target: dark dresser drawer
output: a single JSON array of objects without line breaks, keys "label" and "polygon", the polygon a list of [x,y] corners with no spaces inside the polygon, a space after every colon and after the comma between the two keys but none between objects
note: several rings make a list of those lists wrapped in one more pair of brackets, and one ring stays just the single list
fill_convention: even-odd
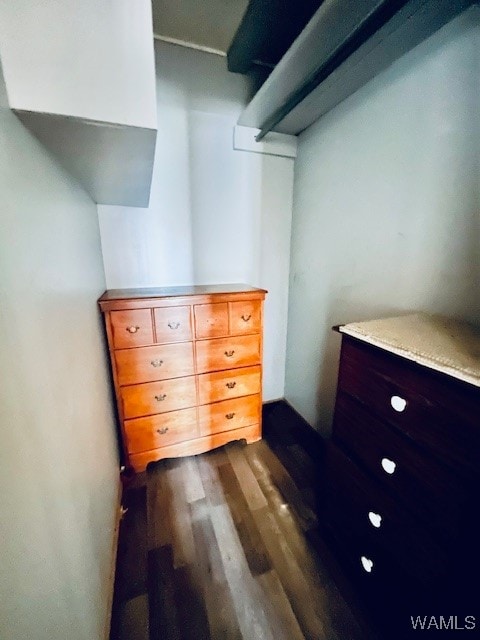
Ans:
[{"label": "dark dresser drawer", "polygon": [[451,466],[458,474],[478,476],[480,469],[478,454],[480,447],[480,389],[400,357],[344,335],[342,346],[341,363],[338,384],[338,389],[356,398],[374,414],[400,430],[444,464]]},{"label": "dark dresser drawer", "polygon": [[[367,476],[362,470],[335,445],[331,444],[327,448],[325,459],[329,472],[327,481],[328,487],[326,494],[326,510],[329,519],[334,521],[337,527],[350,536],[355,537],[357,546],[365,548],[363,553],[372,555],[386,566],[390,563],[401,570],[411,580],[413,576],[428,588],[439,580],[448,579],[450,572],[448,555],[422,523],[378,484]],[[358,568],[363,570],[360,553],[357,558]]]},{"label": "dark dresser drawer", "polygon": [[[389,558],[378,552],[375,547],[346,529],[341,522],[333,521],[328,529],[323,532],[330,548],[339,559],[344,571],[348,574],[350,583],[359,595],[364,606],[370,613],[370,618],[377,631],[376,637],[385,640],[411,640],[421,636],[412,633],[412,629],[410,615],[432,610],[430,603],[429,590],[416,583],[404,572],[402,567]],[[444,609],[450,611],[449,606]]]},{"label": "dark dresser drawer", "polygon": [[333,440],[348,453],[383,487],[401,504],[441,537],[448,539],[457,536],[465,517],[465,505],[468,501],[469,485],[458,477],[450,470],[410,442],[405,437],[373,414],[355,399],[339,390],[337,397],[333,431]]},{"label": "dark dresser drawer", "polygon": [[[320,523],[336,554],[370,604],[375,615],[382,611],[389,630],[385,637],[411,638],[410,614],[473,615],[480,616],[476,585],[480,571],[480,518],[479,514],[480,472],[480,334],[477,329],[451,319],[416,314],[347,325],[340,328],[343,335],[332,436],[326,452],[320,504],[323,511]],[[399,636],[395,635],[401,620],[404,625]]]}]

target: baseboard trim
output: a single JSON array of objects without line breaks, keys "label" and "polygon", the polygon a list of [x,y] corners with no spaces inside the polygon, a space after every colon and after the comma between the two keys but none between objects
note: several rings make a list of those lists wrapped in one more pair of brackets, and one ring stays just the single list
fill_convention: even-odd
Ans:
[{"label": "baseboard trim", "polygon": [[300,443],[311,458],[318,459],[318,454],[323,452],[325,445],[325,441],[321,434],[314,429],[289,403],[286,399],[263,403],[262,411],[263,431],[266,439],[272,436],[276,439],[287,443]]},{"label": "baseboard trim", "polygon": [[121,510],[122,506],[123,485],[119,476],[118,482],[116,504],[115,511],[116,515],[112,543],[108,589],[108,597],[104,636],[104,640],[109,640],[110,636],[114,591],[116,571],[116,564],[120,525],[122,514]]},{"label": "baseboard trim", "polygon": [[263,400],[263,406],[284,401],[286,402],[286,400],[282,397],[278,397],[280,398],[276,398],[268,400]]}]

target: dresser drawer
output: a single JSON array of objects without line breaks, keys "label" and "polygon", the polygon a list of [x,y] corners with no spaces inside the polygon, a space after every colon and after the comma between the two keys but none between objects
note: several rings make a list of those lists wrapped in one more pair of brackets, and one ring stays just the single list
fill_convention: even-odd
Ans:
[{"label": "dresser drawer", "polygon": [[243,368],[204,374],[200,375],[198,379],[199,383],[199,404],[207,404],[221,400],[260,393],[261,389],[261,369],[258,365],[253,367]]},{"label": "dresser drawer", "polygon": [[351,339],[344,337],[338,388],[359,400],[375,415],[395,426],[441,461],[463,475],[479,476],[480,436],[480,389],[460,382],[399,357]]},{"label": "dresser drawer", "polygon": [[195,377],[187,377],[134,385],[125,386],[121,388],[121,395],[123,406],[123,412],[126,419],[191,407],[196,406],[196,392]]},{"label": "dresser drawer", "polygon": [[468,512],[467,506],[469,489],[451,472],[386,423],[372,415],[355,399],[340,391],[337,395],[333,431],[333,440],[347,451],[379,482],[382,487],[402,503],[430,528],[442,537],[453,537],[457,536]]},{"label": "dresser drawer", "polygon": [[366,475],[343,452],[333,445],[328,445],[325,459],[328,486],[327,497],[327,511],[342,527],[352,531],[354,535],[376,553],[394,559],[404,572],[421,580],[425,586],[431,586],[441,579],[447,579],[449,572],[449,557],[445,549],[440,547],[432,536],[415,517],[409,514],[405,508]]},{"label": "dresser drawer", "polygon": [[197,359],[197,372],[201,373],[259,364],[261,360],[260,345],[260,336],[256,335],[198,341],[196,345]]},{"label": "dresser drawer", "polygon": [[440,568],[437,578],[429,571],[432,567],[431,563],[427,564],[428,571],[423,573],[426,567],[425,562],[421,561],[417,571],[412,563],[399,562],[398,558],[383,549],[373,535],[364,535],[354,530],[341,512],[337,509],[325,515],[329,519],[321,522],[321,527],[328,542],[349,576],[357,586],[359,595],[372,607],[372,615],[376,621],[385,616],[381,621],[389,630],[382,634],[382,638],[404,640],[418,637],[412,630],[410,616],[428,613],[439,615],[446,611],[453,611],[460,616],[468,615],[478,610],[478,598],[470,585],[476,582],[478,575],[463,559],[461,567],[456,565],[456,559],[454,554],[446,566]]},{"label": "dresser drawer", "polygon": [[[212,285],[148,288],[106,291],[98,301],[105,318],[117,408],[121,421],[122,440],[121,465],[138,472],[144,471],[148,463],[166,458],[199,454],[238,439],[254,442],[261,438],[262,323],[262,306],[266,291],[245,285],[223,285]],[[208,407],[202,410],[202,434],[198,425],[198,414],[201,407]],[[224,405],[219,403],[241,399],[240,404]]]},{"label": "dresser drawer", "polygon": [[137,309],[135,310],[122,310],[110,312],[110,320],[112,332],[114,348],[118,349],[134,347],[152,344],[154,342],[153,337],[152,318],[150,309]]},{"label": "dresser drawer", "polygon": [[199,406],[199,426],[201,435],[208,435],[224,431],[232,430],[260,423],[260,417],[261,404],[259,395],[254,395],[235,399],[227,400],[208,405]]},{"label": "dresser drawer", "polygon": [[195,329],[195,334],[198,339],[214,337],[227,336],[229,332],[228,303],[215,303],[211,304],[194,305]]},{"label": "dresser drawer", "polygon": [[190,408],[168,413],[128,420],[124,421],[124,429],[128,453],[137,453],[170,445],[197,437],[198,434],[196,408]]},{"label": "dresser drawer", "polygon": [[249,301],[241,301],[229,303],[230,334],[233,335],[244,334],[259,333],[261,329],[261,302],[256,300]]},{"label": "dresser drawer", "polygon": [[115,351],[114,355],[116,364],[118,381],[119,385],[125,385],[193,375],[194,371],[193,352],[192,342],[174,344]]},{"label": "dresser drawer", "polygon": [[154,308],[154,315],[156,338],[156,343],[166,343],[186,341],[191,341],[192,337],[190,307],[186,306],[179,306],[175,307]]},{"label": "dresser drawer", "polygon": [[[358,598],[369,608],[372,619],[382,632],[381,638],[391,640],[408,640],[411,628],[409,615],[423,609],[422,589],[405,574],[402,567],[396,564],[394,560],[379,553],[373,541],[365,541],[354,533],[342,519],[335,520],[335,515],[326,523],[321,523],[323,536],[351,582],[355,585]],[[431,611],[426,607],[425,611]]]}]

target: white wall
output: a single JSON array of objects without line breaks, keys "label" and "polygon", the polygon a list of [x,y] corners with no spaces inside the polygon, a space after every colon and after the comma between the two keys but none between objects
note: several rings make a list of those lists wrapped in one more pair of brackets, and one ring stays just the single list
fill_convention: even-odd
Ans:
[{"label": "white wall", "polygon": [[248,6],[248,0],[181,0],[181,2],[173,2],[169,0],[155,0],[152,4],[154,32],[158,35],[222,51],[226,53]]},{"label": "white wall", "polygon": [[313,425],[325,433],[329,430],[335,391],[340,338],[330,330],[332,325],[415,310],[438,312],[480,322],[480,182],[479,178],[480,140],[480,10],[476,8],[457,18],[300,135],[295,172],[287,357],[286,398]]},{"label": "white wall", "polygon": [[109,288],[240,282],[269,289],[265,310],[265,357],[264,396],[266,400],[284,397],[284,385],[287,299],[288,294],[289,250],[293,184],[293,160],[233,150],[233,128],[249,93],[245,78],[227,72],[225,58],[157,41],[155,45],[157,74],[158,132],[150,206],[146,209],[106,206],[98,206],[106,277]]},{"label": "white wall", "polygon": [[122,124],[156,128],[151,4],[150,0],[45,0],[33,2],[28,0],[0,3],[0,46],[11,108],[66,115]]},{"label": "white wall", "polygon": [[2,382],[0,386],[0,549],[0,637],[4,640],[96,640],[104,637],[118,484],[118,466],[106,358],[96,299],[105,287],[96,207],[88,196],[62,171],[39,144],[8,109],[0,65],[0,263],[0,366]]}]

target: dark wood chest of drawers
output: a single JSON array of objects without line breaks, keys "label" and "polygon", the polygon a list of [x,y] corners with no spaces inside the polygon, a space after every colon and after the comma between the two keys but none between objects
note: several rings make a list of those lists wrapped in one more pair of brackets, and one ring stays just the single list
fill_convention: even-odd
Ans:
[{"label": "dark wood chest of drawers", "polygon": [[261,438],[262,337],[264,290],[244,285],[219,285],[150,289],[108,290],[99,300],[100,309],[104,312],[126,466],[142,472],[148,463],[167,457],[197,454],[219,446],[231,440],[242,439],[252,442]]},{"label": "dark wood chest of drawers", "polygon": [[[376,330],[348,335],[348,324],[343,336],[333,430],[326,454],[322,508],[325,531],[342,563],[372,607],[373,614],[394,626],[388,637],[408,637],[412,629],[410,615],[457,615],[460,621],[466,616],[476,616],[480,628],[478,576],[479,564],[480,389],[475,376],[480,372],[480,341],[472,331],[467,342],[458,338],[465,327],[434,321],[425,354],[418,358],[418,336],[411,336],[415,347],[412,352],[401,330],[403,343],[389,340],[382,346],[382,331],[388,324],[376,327],[381,339],[370,341]],[[443,359],[438,357],[442,345],[454,352]],[[420,317],[421,331],[428,331],[429,317]],[[470,350],[458,358],[458,349]],[[393,324],[405,322],[401,319],[392,319]]]}]

